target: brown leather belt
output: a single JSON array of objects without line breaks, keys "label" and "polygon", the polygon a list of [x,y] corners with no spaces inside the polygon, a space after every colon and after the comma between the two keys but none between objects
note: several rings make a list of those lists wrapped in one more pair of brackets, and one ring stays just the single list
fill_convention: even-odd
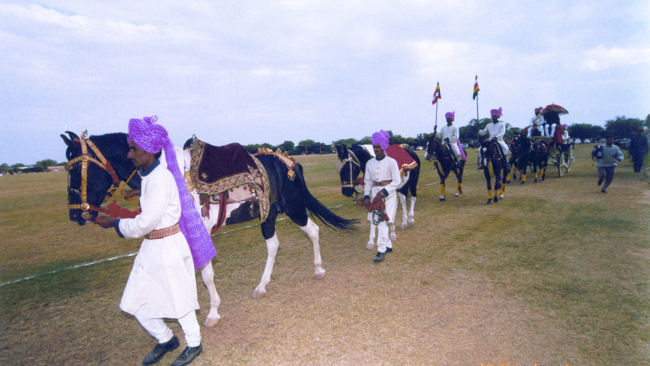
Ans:
[{"label": "brown leather belt", "polygon": [[170,236],[179,232],[180,232],[180,228],[179,223],[174,224],[174,225],[161,229],[151,231],[149,234],[145,235],[145,238],[150,240],[159,239],[169,236]]},{"label": "brown leather belt", "polygon": [[385,186],[391,183],[393,181],[391,180],[386,180],[384,181],[374,182],[373,186]]}]

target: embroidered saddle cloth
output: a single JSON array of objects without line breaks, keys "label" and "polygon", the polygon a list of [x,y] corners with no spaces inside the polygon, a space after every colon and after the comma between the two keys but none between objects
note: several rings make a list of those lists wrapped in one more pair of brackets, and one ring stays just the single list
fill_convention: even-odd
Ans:
[{"label": "embroidered saddle cloth", "polygon": [[402,175],[418,166],[417,163],[406,150],[397,144],[392,144],[394,145],[390,145],[386,151],[386,154],[397,161],[400,172]]},{"label": "embroidered saddle cloth", "polygon": [[[209,196],[213,202],[219,200],[219,194],[229,191],[229,199],[241,202],[247,200],[255,201],[259,206],[260,218],[263,223],[268,216],[270,205],[269,201],[270,185],[266,171],[260,161],[254,156],[250,154],[237,142],[222,146],[214,146],[197,139],[191,151],[191,159],[190,176],[192,184],[199,194]],[[240,196],[235,198],[235,192]]]}]

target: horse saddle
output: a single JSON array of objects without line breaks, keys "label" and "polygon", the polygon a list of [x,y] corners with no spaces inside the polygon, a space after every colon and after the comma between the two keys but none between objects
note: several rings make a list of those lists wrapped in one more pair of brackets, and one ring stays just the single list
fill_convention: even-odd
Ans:
[{"label": "horse saddle", "polygon": [[386,151],[386,154],[397,161],[400,172],[402,175],[406,172],[414,169],[417,167],[417,163],[406,150],[399,145],[395,144],[390,145]]},{"label": "horse saddle", "polygon": [[[266,220],[270,206],[269,199],[270,185],[266,171],[260,161],[254,156],[250,154],[238,142],[222,146],[214,146],[197,139],[191,151],[190,177],[193,185],[199,195],[204,196],[209,196],[211,202],[221,202],[225,207],[221,194],[229,192],[229,201],[255,201],[259,206],[260,218],[262,222]],[[233,197],[235,193],[251,195],[247,197]]]}]

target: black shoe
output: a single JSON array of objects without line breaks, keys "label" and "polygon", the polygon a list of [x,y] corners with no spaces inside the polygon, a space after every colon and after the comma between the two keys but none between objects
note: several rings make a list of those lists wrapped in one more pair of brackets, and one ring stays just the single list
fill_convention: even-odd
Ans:
[{"label": "black shoe", "polygon": [[387,249],[386,247],[386,253],[385,251],[386,255],[388,253],[392,253],[393,250],[392,247],[388,247]]},{"label": "black shoe", "polygon": [[202,346],[200,345],[196,347],[186,347],[180,355],[176,359],[172,364],[172,366],[182,366],[190,364],[202,351]]},{"label": "black shoe", "polygon": [[599,179],[597,183],[597,184],[599,187],[602,183],[604,179]]},{"label": "black shoe", "polygon": [[143,365],[151,365],[157,363],[166,353],[175,349],[179,346],[179,342],[176,336],[173,336],[173,338],[167,342],[163,343],[160,343],[155,346],[153,350],[146,355],[142,362]]},{"label": "black shoe", "polygon": [[604,188],[600,191],[603,193],[607,193],[605,189]]},{"label": "black shoe", "polygon": [[385,258],[385,253],[377,252],[377,253],[374,259],[372,260],[375,262],[380,262],[384,260]]}]

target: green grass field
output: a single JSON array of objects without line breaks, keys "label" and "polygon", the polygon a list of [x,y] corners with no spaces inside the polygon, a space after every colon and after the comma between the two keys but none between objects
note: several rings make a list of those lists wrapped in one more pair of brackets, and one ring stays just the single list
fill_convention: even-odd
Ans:
[{"label": "green grass field", "polygon": [[[633,172],[627,155],[606,195],[600,192],[589,155],[592,145],[578,145],[574,169],[562,179],[551,169],[545,182],[508,185],[504,201],[487,206],[484,178],[476,168],[476,152],[471,150],[465,174],[463,197],[440,202],[438,180],[431,163],[423,159],[414,227],[397,231],[395,250],[382,264],[372,264],[373,252],[365,250],[369,225],[362,219],[357,232],[338,232],[321,225],[321,247],[326,277],[322,282],[313,278],[312,249],[304,234],[289,220],[278,221],[279,252],[267,296],[257,300],[251,297],[264,269],[266,247],[256,222],[222,228],[213,238],[219,253],[214,263],[223,319],[215,328],[202,328],[204,352],[192,365],[304,365],[372,365],[383,364],[444,365],[641,365],[650,363],[649,330],[650,189],[645,178]],[[121,312],[118,306],[134,257],[127,257],[78,268],[70,267],[138,251],[140,240],[120,240],[114,232],[89,225],[81,227],[68,221],[65,172],[0,177],[0,308],[0,365],[136,365],[154,344],[133,318]],[[311,193],[342,217],[363,219],[366,213],[341,195],[333,155],[299,157]],[[200,303],[199,322],[207,315],[207,292],[197,276]],[[455,191],[455,178],[449,179],[447,192]],[[168,365],[177,352],[161,360]],[[178,335],[180,327],[168,322]]]}]

